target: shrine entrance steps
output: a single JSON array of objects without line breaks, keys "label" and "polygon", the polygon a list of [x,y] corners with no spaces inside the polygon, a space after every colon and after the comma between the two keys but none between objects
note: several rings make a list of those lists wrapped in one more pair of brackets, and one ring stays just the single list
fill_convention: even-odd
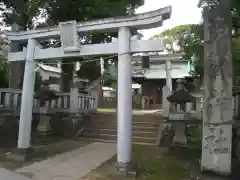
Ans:
[{"label": "shrine entrance steps", "polygon": [[[115,111],[114,113],[96,113],[95,115],[91,115],[91,117],[88,122],[86,120],[83,129],[84,129],[80,136],[80,139],[86,139],[94,141],[103,142],[116,142],[117,138],[117,119]],[[158,143],[159,131],[161,123],[163,120],[161,113],[156,113],[152,114],[133,114],[132,125],[132,138],[133,144],[150,145],[157,145]]]}]

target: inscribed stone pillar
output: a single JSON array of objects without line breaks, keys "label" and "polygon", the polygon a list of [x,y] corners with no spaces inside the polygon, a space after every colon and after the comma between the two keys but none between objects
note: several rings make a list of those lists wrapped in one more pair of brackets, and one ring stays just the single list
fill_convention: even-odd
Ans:
[{"label": "inscribed stone pillar", "polygon": [[232,24],[231,15],[231,1],[226,0],[216,4],[204,8],[204,37],[205,41],[204,50],[204,92],[203,127],[202,150],[202,156],[201,167],[202,171],[211,171],[220,174],[227,175],[231,173],[231,152],[232,130],[233,107],[232,106],[232,68],[231,45]]}]

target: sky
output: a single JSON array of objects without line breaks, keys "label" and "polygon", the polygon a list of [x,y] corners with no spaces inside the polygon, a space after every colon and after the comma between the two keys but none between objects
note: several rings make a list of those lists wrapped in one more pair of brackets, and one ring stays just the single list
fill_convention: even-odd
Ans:
[{"label": "sky", "polygon": [[172,15],[170,19],[171,20],[164,21],[164,22],[163,26],[158,28],[139,31],[144,35],[143,39],[148,39],[153,36],[153,35],[158,34],[165,30],[173,28],[173,27],[185,24],[198,24],[201,20],[201,10],[197,6],[199,0],[145,0],[145,4],[137,9],[136,13],[141,13],[154,10],[165,7],[171,5],[172,7]]}]

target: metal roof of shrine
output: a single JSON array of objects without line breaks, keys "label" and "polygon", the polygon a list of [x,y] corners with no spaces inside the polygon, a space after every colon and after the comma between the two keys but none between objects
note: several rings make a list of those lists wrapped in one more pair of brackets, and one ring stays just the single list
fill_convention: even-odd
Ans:
[{"label": "metal roof of shrine", "polygon": [[[136,78],[155,79],[165,79],[166,77],[165,62],[164,58],[165,58],[163,55],[163,60],[154,62],[153,64],[150,58],[150,68],[148,69],[143,69],[141,66],[137,65],[133,65],[133,70],[132,77]],[[176,60],[172,60],[172,71],[171,69],[172,78],[175,79],[183,78],[187,77],[191,77],[192,76],[188,73],[191,71],[191,66],[188,61],[189,60],[180,60],[174,59]],[[155,57],[155,59],[159,59],[159,57]]]},{"label": "metal roof of shrine", "polygon": [[[133,70],[133,74],[132,76],[136,78],[139,77],[143,77],[147,79],[165,79],[166,77],[166,71],[164,70],[147,70],[144,72],[134,72]],[[190,77],[191,75],[190,76],[189,71],[186,67],[186,69],[172,69],[171,74],[173,79],[177,79],[181,78]]]}]

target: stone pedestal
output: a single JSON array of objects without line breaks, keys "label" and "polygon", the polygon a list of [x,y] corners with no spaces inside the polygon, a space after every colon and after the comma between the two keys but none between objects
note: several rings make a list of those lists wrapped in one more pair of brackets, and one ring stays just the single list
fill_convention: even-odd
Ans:
[{"label": "stone pedestal", "polygon": [[117,166],[117,172],[118,176],[127,177],[131,176],[132,177],[136,177],[136,168],[133,167],[131,163],[123,164],[125,163],[118,163]]},{"label": "stone pedestal", "polygon": [[45,135],[49,134],[52,130],[51,126],[50,125],[50,118],[51,120],[50,116],[45,115],[46,111],[46,107],[40,107],[40,122],[37,129],[38,132]]},{"label": "stone pedestal", "polygon": [[203,125],[203,129],[202,150],[202,154],[201,169],[203,172],[206,171],[213,171],[219,174],[224,175],[229,175],[231,172],[231,155],[232,133],[232,125],[223,125],[211,124],[213,125],[207,124],[209,125]]},{"label": "stone pedestal", "polygon": [[18,162],[22,162],[32,159],[33,153],[33,148],[30,147],[25,149],[21,148],[18,148],[13,150],[7,157],[7,159]]},{"label": "stone pedestal", "polygon": [[[105,175],[111,179],[118,180],[124,180],[122,179],[131,180],[135,180],[137,176],[137,171],[138,171],[137,167],[131,167],[130,168],[129,163],[126,168],[121,165],[113,163],[111,164],[106,167],[102,168],[102,170],[101,170]],[[116,167],[117,165],[117,169]]]},{"label": "stone pedestal", "polygon": [[187,145],[187,138],[185,132],[186,127],[185,123],[176,123],[175,126],[175,133],[173,139],[173,146],[174,144],[178,145],[176,144],[183,145]]}]

